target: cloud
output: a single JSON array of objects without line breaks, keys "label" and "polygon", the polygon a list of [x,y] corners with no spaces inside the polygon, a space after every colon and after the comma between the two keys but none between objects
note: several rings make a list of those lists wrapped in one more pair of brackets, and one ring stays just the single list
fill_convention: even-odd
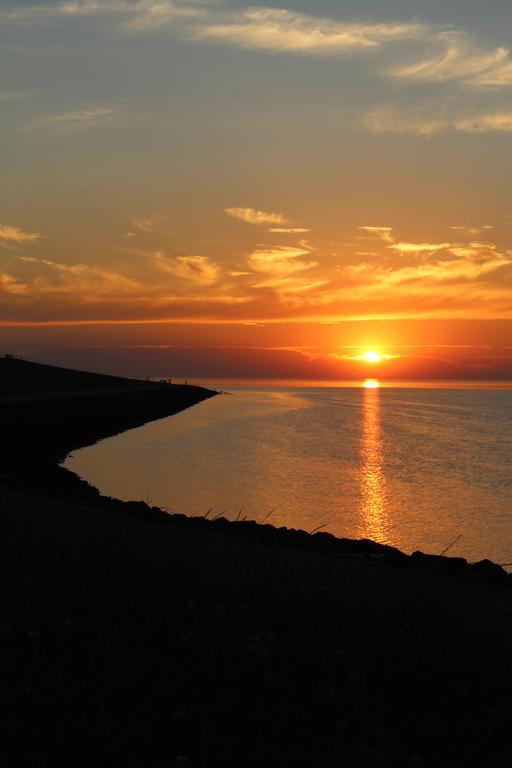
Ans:
[{"label": "cloud", "polygon": [[65,2],[54,4],[39,4],[30,6],[5,8],[0,11],[0,23],[8,24],[25,23],[32,23],[43,20],[61,16],[72,16],[98,14],[107,12],[105,8],[116,7],[121,3],[113,2],[101,2],[98,0],[84,0],[81,2]]},{"label": "cloud", "polygon": [[98,296],[129,296],[140,291],[141,285],[138,281],[112,270],[84,264],[66,264],[46,259],[38,259],[21,255],[17,260],[21,264],[31,265],[30,276],[25,279],[25,288],[23,292],[27,294],[55,294],[78,295],[94,302]]},{"label": "cloud", "polygon": [[70,19],[91,16],[119,16],[124,19],[123,24],[126,30],[136,32],[151,29],[155,29],[166,25],[172,20],[180,18],[193,18],[201,16],[202,12],[200,8],[167,0],[73,0],[75,1],[28,6],[21,8],[8,8],[0,11],[0,23],[9,24],[27,24],[62,18]]},{"label": "cloud", "polygon": [[414,109],[400,109],[395,107],[385,106],[377,108],[366,113],[361,120],[363,126],[372,133],[386,133],[407,134],[428,137],[447,131],[451,131],[469,134],[502,133],[512,132],[512,111],[506,112],[493,112],[461,116],[450,116],[446,114],[436,114],[435,108],[425,106]]},{"label": "cloud", "polygon": [[216,283],[219,278],[220,268],[204,256],[198,256],[192,255],[173,258],[168,257],[161,252],[157,252],[153,257],[158,268],[176,277],[206,286]]},{"label": "cloud", "polygon": [[453,231],[458,231],[473,236],[477,235],[485,231],[489,231],[494,229],[494,225],[482,225],[476,226],[456,225],[454,226],[450,226],[447,228]]},{"label": "cloud", "polygon": [[26,293],[28,289],[28,286],[20,281],[15,277],[6,273],[0,273],[0,293],[18,295],[22,295]]},{"label": "cloud", "polygon": [[452,243],[441,242],[443,243],[413,243],[399,242],[387,246],[388,249],[394,250],[401,254],[429,253],[433,253],[453,247]]},{"label": "cloud", "polygon": [[473,133],[477,134],[481,133],[500,132],[508,133],[512,131],[512,112],[499,112],[495,113],[485,114],[463,118],[455,121],[454,126],[456,130],[467,133]]},{"label": "cloud", "polygon": [[254,271],[277,273],[281,275],[286,275],[311,268],[317,266],[317,262],[311,261],[300,261],[301,257],[309,254],[309,249],[298,246],[265,246],[261,245],[250,256],[248,260],[250,266]]},{"label": "cloud", "polygon": [[304,261],[301,257],[308,255],[311,250],[304,244],[299,246],[269,246],[261,245],[249,256],[248,263],[251,269],[255,272],[266,274],[266,278],[253,283],[253,288],[264,289],[272,289],[283,295],[287,295],[307,292],[326,284],[328,280],[323,277],[304,276],[304,272],[318,266],[318,261]]},{"label": "cloud", "polygon": [[450,127],[450,122],[444,118],[435,117],[428,111],[421,109],[416,111],[398,109],[393,107],[383,106],[369,111],[362,116],[361,123],[370,132],[378,134],[385,133],[408,134],[428,137],[446,130]]},{"label": "cloud", "polygon": [[268,230],[269,233],[288,234],[305,234],[311,232],[311,228],[295,227],[275,227]]},{"label": "cloud", "polygon": [[384,282],[395,285],[410,285],[416,283],[420,291],[425,289],[430,284],[445,284],[464,283],[470,281],[476,281],[504,266],[511,265],[512,261],[510,254],[499,253],[495,249],[475,248],[462,251],[455,248],[453,252],[456,258],[448,259],[440,259],[417,265],[391,271],[387,275]]},{"label": "cloud", "polygon": [[394,243],[394,238],[392,234],[394,228],[385,226],[360,226],[359,230],[367,232],[369,234],[376,236],[383,241],[389,243]]},{"label": "cloud", "polygon": [[15,246],[24,244],[42,239],[43,235],[36,233],[29,233],[24,231],[17,227],[8,225],[0,225],[0,245],[15,245]]},{"label": "cloud", "polygon": [[273,51],[281,53],[298,53],[314,55],[338,55],[354,51],[377,48],[385,42],[415,38],[426,33],[425,25],[412,22],[383,23],[371,24],[360,22],[341,22],[326,18],[316,17],[284,9],[252,7],[233,14],[223,23],[211,22],[197,26],[192,33],[193,39],[208,39],[226,42],[239,47],[249,49]]},{"label": "cloud", "polygon": [[267,212],[250,208],[243,208],[236,207],[224,209],[224,212],[229,216],[249,224],[261,226],[270,225],[285,225],[289,222],[282,214]]},{"label": "cloud", "polygon": [[388,48],[395,57],[398,44],[414,40],[426,53],[420,60],[388,66],[383,72],[386,77],[402,82],[457,82],[474,87],[485,88],[512,85],[512,60],[509,49],[503,46],[487,49],[465,31],[411,20],[399,20],[392,22],[345,21],[302,13],[283,8],[251,7],[239,10],[227,8],[214,0],[181,1],[165,0],[70,0],[65,2],[6,8],[0,11],[0,23],[9,24],[40,23],[54,19],[69,19],[100,16],[118,20],[121,29],[127,32],[140,33],[175,25],[181,37],[191,40],[212,40],[245,49],[279,53],[337,57]]},{"label": "cloud", "polygon": [[[321,267],[307,243],[290,246],[261,245],[248,256],[248,269],[235,269],[229,284],[218,283],[213,291],[211,287],[216,265],[201,257],[168,257],[161,253],[139,252],[143,261],[140,281],[116,270],[83,264],[69,264],[24,256],[10,259],[8,268],[0,269],[0,318],[1,322],[153,322],[264,322],[283,319],[336,321],[359,318],[456,317],[509,317],[512,310],[512,253],[500,250],[496,244],[476,241],[455,243],[445,250],[421,250],[421,246],[436,247],[441,243],[409,243],[418,251],[401,260],[381,257],[379,261],[355,262],[338,267]],[[140,269],[131,260],[130,269]],[[176,280],[165,279],[170,273]]]},{"label": "cloud", "polygon": [[327,284],[328,280],[321,278],[311,279],[295,276],[274,276],[258,282],[254,284],[254,288],[265,289],[273,289],[283,296],[292,294],[305,293],[321,287]]},{"label": "cloud", "polygon": [[0,101],[9,101],[21,99],[25,96],[24,92],[18,91],[13,91],[9,92],[0,92]]},{"label": "cloud", "polygon": [[[217,290],[204,293],[190,288],[193,283],[196,287],[209,288],[215,273],[207,260],[200,257],[183,257],[175,259],[161,259],[155,270],[149,271],[146,266],[144,283],[116,270],[82,263],[67,264],[51,260],[21,256],[10,260],[8,269],[0,270],[0,322],[7,323],[11,319],[37,323],[62,319],[97,322],[105,319],[137,322],[137,318],[151,320],[196,317],[222,320],[253,300],[246,292],[235,295],[222,286]],[[182,293],[169,289],[169,281],[162,278],[162,271],[187,279]]]},{"label": "cloud", "polygon": [[119,111],[114,107],[96,107],[94,108],[70,111],[43,116],[29,123],[25,124],[24,129],[26,133],[32,134],[42,137],[47,137],[53,135],[58,135],[69,134],[80,131],[111,125],[114,123],[119,116]]},{"label": "cloud", "polygon": [[199,18],[203,15],[202,9],[165,1],[161,0],[154,2],[150,0],[149,2],[141,2],[136,5],[136,13],[124,25],[125,30],[135,32],[139,32],[161,28],[167,25],[176,19]]},{"label": "cloud", "polygon": [[382,72],[389,78],[403,82],[428,82],[443,83],[453,81],[479,88],[508,86],[512,84],[512,60],[509,49],[503,46],[487,49],[465,31],[411,20],[399,20],[392,22],[345,21],[302,13],[283,8],[251,7],[239,10],[223,7],[221,3],[209,0],[191,2],[174,0],[71,0],[65,2],[5,8],[0,11],[0,23],[9,24],[39,23],[52,20],[101,16],[119,20],[121,29],[128,32],[138,33],[162,28],[179,21],[179,34],[189,40],[212,40],[245,49],[267,51],[278,53],[336,57],[388,47],[395,56],[397,44],[415,40],[426,52],[422,59],[390,66]]},{"label": "cloud", "polygon": [[[145,233],[153,233],[158,227],[158,225],[163,223],[166,221],[167,217],[161,214],[154,214],[154,215],[136,219],[132,221],[132,226],[138,230]],[[136,233],[130,232],[126,235],[131,237],[136,236]]]},{"label": "cloud", "polygon": [[400,254],[418,254],[422,256],[421,262],[396,266],[384,265],[380,266],[370,263],[351,264],[342,269],[353,286],[360,286],[360,296],[368,296],[390,289],[389,297],[398,297],[403,289],[405,295],[430,296],[432,292],[444,297],[448,296],[456,303],[461,297],[455,286],[464,286],[470,282],[478,282],[506,266],[512,267],[512,252],[500,252],[495,244],[474,242],[464,246],[446,243],[433,244],[423,243],[396,243]]},{"label": "cloud", "polygon": [[489,51],[481,50],[475,43],[472,37],[462,31],[451,30],[439,32],[434,39],[438,50],[433,51],[428,57],[412,63],[391,68],[386,72],[392,78],[405,81],[422,82],[435,82],[460,81],[466,84],[479,87],[512,85],[512,61],[509,48],[501,47]]}]

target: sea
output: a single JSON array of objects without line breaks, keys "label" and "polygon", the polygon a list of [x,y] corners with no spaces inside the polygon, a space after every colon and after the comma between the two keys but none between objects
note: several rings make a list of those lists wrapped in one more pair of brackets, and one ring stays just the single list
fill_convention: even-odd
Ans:
[{"label": "sea", "polygon": [[307,383],[215,383],[220,395],[172,416],[126,432],[70,454],[63,465],[99,489],[104,494],[125,500],[142,500],[173,513],[263,522],[279,527],[328,532],[340,537],[367,538],[405,550],[465,557],[472,562],[487,558],[501,564],[512,564],[512,389],[504,386],[417,385],[381,386],[374,380],[361,383],[320,386]]}]

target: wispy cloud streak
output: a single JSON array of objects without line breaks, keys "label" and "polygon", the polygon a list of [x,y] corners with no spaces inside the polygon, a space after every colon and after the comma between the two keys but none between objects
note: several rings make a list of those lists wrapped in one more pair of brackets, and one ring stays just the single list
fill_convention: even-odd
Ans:
[{"label": "wispy cloud streak", "polygon": [[9,225],[0,225],[0,245],[21,245],[42,239],[43,235],[36,233],[32,233],[26,232],[17,227]]},{"label": "wispy cloud streak", "polygon": [[271,227],[268,231],[275,234],[305,234],[310,232],[311,230],[310,228],[302,227]]},{"label": "wispy cloud streak", "polygon": [[512,61],[509,48],[501,47],[489,51],[481,50],[472,37],[461,31],[441,31],[434,37],[437,47],[430,55],[413,63],[389,68],[388,75],[397,80],[417,82],[435,82],[460,81],[469,85],[481,87],[512,85]]},{"label": "wispy cloud streak", "polygon": [[25,124],[23,128],[26,133],[42,138],[57,134],[69,134],[90,129],[112,125],[120,115],[119,111],[116,107],[108,106],[101,106],[87,109],[74,110],[43,116]]},{"label": "wispy cloud streak", "polygon": [[280,213],[268,212],[251,208],[232,207],[234,208],[226,208],[224,212],[229,216],[249,224],[260,226],[273,225],[284,225],[288,224],[288,221],[284,215]]},{"label": "wispy cloud streak", "polygon": [[387,42],[414,38],[424,35],[426,31],[425,25],[413,22],[381,23],[373,24],[340,22],[332,19],[316,17],[284,9],[254,7],[246,9],[236,14],[232,14],[222,24],[211,21],[206,24],[200,24],[193,30],[192,35],[195,39],[210,39],[228,43],[242,48],[273,51],[282,53],[291,52],[315,55],[338,55],[353,51],[376,48]]},{"label": "wispy cloud streak", "polygon": [[179,278],[206,286],[212,285],[218,281],[220,272],[219,267],[204,256],[193,255],[181,256],[172,259],[161,252],[156,252],[154,256],[155,263],[159,269],[169,274]]},{"label": "wispy cloud streak", "polygon": [[346,21],[307,14],[287,9],[257,6],[236,10],[203,0],[192,2],[172,0],[70,0],[65,2],[6,8],[0,11],[0,23],[9,24],[38,23],[54,19],[68,19],[101,16],[119,19],[122,30],[136,33],[158,29],[178,21],[181,35],[190,40],[210,40],[244,49],[303,55],[337,57],[388,47],[396,55],[396,44],[415,40],[425,52],[423,57],[412,62],[387,65],[382,72],[392,79],[403,82],[433,82],[442,83],[453,81],[480,88],[512,86],[512,60],[509,48],[503,46],[487,49],[464,30],[449,29],[412,19],[370,23],[366,21]]},{"label": "wispy cloud streak", "polygon": [[360,226],[359,230],[363,231],[370,235],[376,236],[377,237],[385,242],[390,243],[394,242],[393,231],[393,227],[383,226],[371,226],[368,225],[364,226]]},{"label": "wispy cloud streak", "polygon": [[0,10],[0,23],[9,24],[29,24],[57,18],[75,18],[91,16],[119,16],[124,17],[127,28],[136,31],[141,31],[145,29],[154,29],[165,25],[175,18],[194,18],[202,16],[202,10],[198,6],[176,3],[169,0],[75,0],[75,1],[50,4],[39,4],[20,8],[13,7]]},{"label": "wispy cloud streak", "polygon": [[373,133],[388,133],[405,134],[429,137],[448,131],[470,134],[503,133],[512,133],[512,111],[496,111],[471,114],[460,116],[450,116],[445,113],[441,114],[436,114],[435,108],[425,107],[402,109],[396,107],[384,106],[371,110],[362,116],[361,122],[366,129]]}]

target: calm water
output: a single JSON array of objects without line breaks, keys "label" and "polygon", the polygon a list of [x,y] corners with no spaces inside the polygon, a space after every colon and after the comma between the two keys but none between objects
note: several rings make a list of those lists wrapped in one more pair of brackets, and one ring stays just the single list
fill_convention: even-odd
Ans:
[{"label": "calm water", "polygon": [[73,453],[64,464],[106,494],[124,499],[149,499],[150,503],[190,515],[216,514],[259,520],[267,519],[272,525],[314,530],[321,526],[338,536],[366,537],[411,551],[418,549],[439,554],[456,536],[463,536],[449,552],[474,560],[486,557],[502,563],[512,563],[512,391],[495,389],[407,389],[231,387],[229,393],[202,403],[186,411]]}]

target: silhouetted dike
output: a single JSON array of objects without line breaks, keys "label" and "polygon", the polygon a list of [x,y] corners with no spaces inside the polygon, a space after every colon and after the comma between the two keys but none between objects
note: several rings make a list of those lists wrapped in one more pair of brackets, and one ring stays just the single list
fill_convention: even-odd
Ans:
[{"label": "silhouetted dike", "polygon": [[127,503],[106,499],[55,464],[68,450],[175,411],[215,394],[199,388],[148,384],[67,371],[2,358],[0,365],[1,392],[5,396],[19,378],[29,376],[40,392],[75,390],[75,396],[13,404],[0,401],[0,415],[5,453],[1,478],[0,559],[2,594],[0,613],[0,764],[6,768],[58,765],[146,768],[154,766],[255,767],[378,766],[511,766],[512,760],[510,693],[512,677],[509,661],[512,630],[510,577],[489,562],[470,567],[464,560],[404,555],[393,548],[255,525],[169,516],[140,502]]},{"label": "silhouetted dike", "polygon": [[[58,368],[4,357],[0,362],[0,405],[3,431],[10,444],[6,459],[8,475],[23,478],[24,483],[32,484],[36,478],[39,488],[42,484],[48,491],[53,484],[58,494],[61,485],[76,486],[76,493],[85,494],[87,486],[70,473],[56,465],[72,450],[95,442],[100,439],[174,413],[212,396],[217,393],[200,387],[157,383],[138,380],[132,380]],[[16,392],[20,394],[22,402],[14,403],[8,397]],[[2,405],[1,394],[10,401]]]}]

